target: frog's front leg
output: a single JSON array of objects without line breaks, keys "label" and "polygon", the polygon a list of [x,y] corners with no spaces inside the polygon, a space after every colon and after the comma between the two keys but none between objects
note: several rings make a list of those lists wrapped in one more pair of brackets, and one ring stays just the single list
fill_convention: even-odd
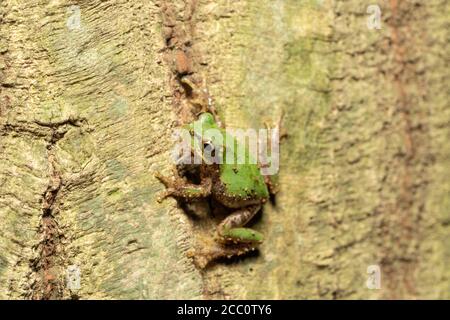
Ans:
[{"label": "frog's front leg", "polygon": [[259,204],[257,205],[249,206],[242,209],[237,210],[222,221],[218,227],[217,231],[219,236],[219,240],[224,243],[242,244],[251,245],[255,246],[263,241],[263,237],[262,234],[252,229],[243,227],[252,219],[262,206]]},{"label": "frog's front leg", "polygon": [[189,90],[191,98],[190,103],[195,107],[200,107],[200,112],[198,113],[211,112],[214,116],[216,121],[220,128],[222,126],[218,116],[217,110],[215,108],[212,102],[212,100],[206,88],[202,89],[197,86],[187,75],[180,80],[183,85]]},{"label": "frog's front leg", "polygon": [[193,199],[204,198],[210,195],[212,186],[212,180],[208,177],[203,178],[200,185],[189,183],[179,176],[177,171],[173,169],[173,176],[169,177],[156,173],[155,176],[159,180],[165,185],[167,189],[159,196],[157,201],[160,202],[164,199],[170,196],[177,198],[189,199]]}]

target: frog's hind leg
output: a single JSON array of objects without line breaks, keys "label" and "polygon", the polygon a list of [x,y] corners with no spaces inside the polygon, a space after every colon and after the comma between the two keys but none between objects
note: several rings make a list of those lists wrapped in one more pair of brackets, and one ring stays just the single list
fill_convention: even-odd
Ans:
[{"label": "frog's hind leg", "polygon": [[258,232],[252,229],[243,227],[253,218],[260,209],[262,205],[258,204],[259,205],[254,205],[243,208],[236,211],[223,220],[220,224],[217,229],[219,237],[219,241],[224,243],[241,244],[260,244],[263,240],[263,236]]},{"label": "frog's hind leg", "polygon": [[230,258],[242,255],[254,250],[262,242],[263,238],[260,233],[252,229],[243,227],[246,224],[251,220],[261,207],[261,205],[256,205],[243,208],[236,211],[227,217],[217,228],[218,239],[214,241],[205,240],[203,244],[199,246],[196,250],[191,251],[188,255],[193,258],[195,265],[202,269],[209,265],[210,262],[223,258]]}]

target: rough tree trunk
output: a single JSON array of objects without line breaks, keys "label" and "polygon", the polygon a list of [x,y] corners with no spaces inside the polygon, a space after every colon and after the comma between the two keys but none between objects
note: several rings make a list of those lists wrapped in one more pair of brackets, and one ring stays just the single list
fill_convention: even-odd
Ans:
[{"label": "rough tree trunk", "polygon": [[[378,0],[381,11],[381,30],[367,28],[367,1],[297,0],[213,0],[137,1],[1,0],[0,11],[0,298],[21,298],[272,298],[450,298],[450,174],[450,127],[448,50],[449,36],[449,2],[444,0],[418,1]],[[154,171],[170,172],[171,133],[188,111],[189,99],[176,79],[176,72],[190,72],[207,87],[222,118],[231,126],[256,128],[285,111],[284,126],[290,136],[281,149],[281,191],[274,206],[267,205],[254,227],[266,235],[259,254],[199,271],[186,254],[200,234],[210,234],[215,223],[190,219],[171,199],[159,204],[154,200],[163,187],[153,176]],[[78,266],[81,273],[81,289],[71,291],[66,285],[67,267]],[[368,266],[380,266],[381,290],[371,290],[366,286]]]}]

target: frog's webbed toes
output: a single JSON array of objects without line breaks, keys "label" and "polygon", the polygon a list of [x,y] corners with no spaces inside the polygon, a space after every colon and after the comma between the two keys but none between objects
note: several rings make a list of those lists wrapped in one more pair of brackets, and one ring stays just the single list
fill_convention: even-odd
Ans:
[{"label": "frog's webbed toes", "polygon": [[157,202],[160,203],[165,199],[171,196],[175,193],[175,190],[171,188],[161,192],[157,198]]},{"label": "frog's webbed toes", "polygon": [[187,256],[193,259],[194,265],[200,269],[204,269],[209,266],[214,262],[221,259],[230,259],[239,256],[244,255],[257,249],[257,247],[253,245],[249,244],[238,244],[232,245],[218,244],[214,245],[216,246],[211,246],[194,249],[192,249],[187,252]]},{"label": "frog's webbed toes", "polygon": [[155,176],[167,189],[161,192],[157,198],[157,202],[160,203],[165,199],[168,197],[172,196],[177,193],[176,192],[175,186],[177,185],[177,180],[178,176],[164,176],[158,172],[154,174]]},{"label": "frog's webbed toes", "polygon": [[282,124],[284,120],[285,115],[284,111],[281,111],[277,121],[274,123],[270,121],[267,120],[263,121],[264,125],[266,128],[266,130],[278,130],[278,134],[279,138],[280,141],[285,139],[289,137],[289,135],[287,131],[283,125]]},{"label": "frog's webbed toes", "polygon": [[163,175],[159,173],[155,173],[154,176],[162,183],[167,187],[168,186],[173,183],[173,178],[166,176]]},{"label": "frog's webbed toes", "polygon": [[209,255],[205,254],[202,252],[198,252],[198,250],[192,249],[187,252],[187,256],[192,259],[195,266],[200,269],[205,269],[212,260]]},{"label": "frog's webbed toes", "polygon": [[279,180],[278,182],[279,178],[278,175],[273,175],[271,176],[264,176],[264,179],[267,186],[271,195],[275,195],[280,191]]},{"label": "frog's webbed toes", "polygon": [[176,185],[184,182],[183,178],[180,177],[176,168],[172,168],[171,173],[172,171],[172,175],[171,176],[167,176],[160,174],[162,173],[156,172],[154,175],[156,178],[168,188],[170,188]]}]

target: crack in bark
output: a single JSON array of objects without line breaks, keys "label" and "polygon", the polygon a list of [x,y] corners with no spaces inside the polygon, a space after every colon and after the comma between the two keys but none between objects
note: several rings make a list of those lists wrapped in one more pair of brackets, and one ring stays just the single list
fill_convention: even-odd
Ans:
[{"label": "crack in bark", "polygon": [[64,134],[67,132],[62,132],[58,133],[59,128],[63,128],[68,125],[74,127],[79,127],[84,124],[87,124],[87,120],[83,118],[77,119],[73,118],[69,118],[54,122],[50,122],[38,120],[35,120],[31,122],[25,121],[20,121],[13,123],[7,121],[1,125],[0,135],[27,134],[30,138],[39,139],[45,138],[49,140],[55,139],[59,139],[58,135]]},{"label": "crack in bark", "polygon": [[[391,36],[395,67],[393,71],[393,80],[398,100],[397,110],[403,123],[401,132],[405,149],[398,164],[403,168],[398,172],[399,189],[397,198],[392,208],[387,209],[393,213],[384,221],[387,240],[384,242],[394,247],[394,251],[386,247],[381,261],[385,275],[385,282],[388,288],[387,294],[388,298],[397,298],[399,295],[405,297],[404,293],[413,296],[417,295],[414,283],[414,271],[418,262],[416,253],[418,249],[420,233],[419,227],[425,201],[420,196],[427,183],[423,163],[422,155],[418,149],[422,148],[420,136],[426,126],[422,120],[419,125],[413,125],[413,96],[407,92],[407,86],[413,86],[417,81],[411,82],[415,77],[414,66],[417,62],[408,61],[408,49],[413,47],[412,38],[413,33],[408,24],[410,20],[409,14],[411,9],[406,3],[404,7],[396,0],[390,0],[391,18],[388,24],[391,29]],[[420,92],[415,95],[420,99]],[[414,170],[417,165],[418,171]]]},{"label": "crack in bark", "polygon": [[39,227],[39,233],[42,234],[42,239],[37,245],[38,257],[31,261],[31,269],[35,276],[34,283],[31,285],[30,298],[36,300],[60,299],[63,297],[65,285],[63,267],[65,258],[64,245],[65,236],[63,230],[59,225],[57,217],[59,213],[58,202],[58,197],[64,185],[64,181],[58,166],[55,150],[57,144],[71,128],[67,127],[79,127],[81,122],[86,120],[72,119],[73,118],[56,122],[50,122],[34,121],[41,126],[51,128],[52,132],[47,145],[47,151],[50,174],[50,178],[48,186],[42,196],[42,210],[41,221]]},{"label": "crack in bark", "polygon": [[[200,62],[201,53],[194,48],[195,24],[194,16],[197,9],[197,0],[190,0],[185,2],[183,8],[177,8],[176,4],[170,1],[160,1],[163,30],[163,35],[165,42],[164,57],[170,68],[172,73],[170,82],[174,107],[179,119],[180,125],[194,120],[199,112],[204,111],[204,107],[207,106],[210,112],[216,113],[212,105],[212,100],[208,92],[205,77],[200,74]],[[187,83],[191,83],[199,90],[195,90]]]},{"label": "crack in bark", "polygon": [[61,241],[64,237],[58,224],[56,217],[58,210],[56,206],[56,202],[58,194],[62,187],[62,177],[58,171],[53,148],[56,142],[51,142],[48,147],[48,159],[50,166],[50,182],[43,196],[42,215],[39,230],[43,237],[38,246],[39,254],[38,258],[32,263],[32,269],[38,276],[38,280],[36,280],[32,287],[31,299],[56,299],[62,297],[62,283],[57,274],[55,267],[59,264],[57,260],[62,259],[61,254]]}]

